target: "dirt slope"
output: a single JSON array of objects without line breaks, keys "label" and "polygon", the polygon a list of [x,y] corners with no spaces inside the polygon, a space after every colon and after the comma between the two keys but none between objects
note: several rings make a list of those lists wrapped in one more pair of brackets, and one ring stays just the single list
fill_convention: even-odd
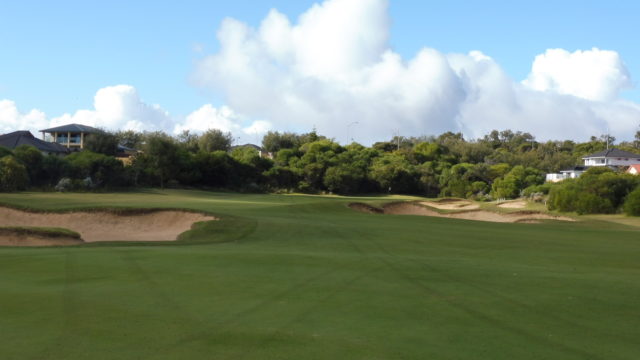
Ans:
[{"label": "dirt slope", "polygon": [[394,203],[386,204],[382,209],[374,208],[365,204],[350,204],[350,207],[355,210],[371,213],[380,213],[396,215],[413,215],[452,218],[481,221],[507,223],[535,223],[544,220],[575,221],[574,219],[568,217],[556,216],[539,212],[531,211],[521,211],[510,213],[500,213],[482,210],[470,210],[443,214],[415,203],[406,202]]},{"label": "dirt slope", "polygon": [[[172,241],[177,239],[178,235],[190,229],[195,222],[217,220],[212,216],[196,213],[177,211],[154,211],[135,214],[118,214],[106,211],[59,213],[42,213],[28,212],[7,208],[0,208],[0,226],[47,227],[65,228],[79,233],[85,242],[116,241]],[[4,242],[11,241],[5,238]]]}]

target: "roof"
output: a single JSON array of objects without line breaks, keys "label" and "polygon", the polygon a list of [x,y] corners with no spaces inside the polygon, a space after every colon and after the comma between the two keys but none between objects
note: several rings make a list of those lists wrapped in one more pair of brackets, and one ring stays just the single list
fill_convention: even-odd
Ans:
[{"label": "roof", "polygon": [[593,158],[600,158],[604,157],[617,158],[640,158],[640,155],[625,151],[614,148],[609,149],[605,150],[586,156],[582,159]]},{"label": "roof", "polygon": [[68,153],[69,151],[67,148],[59,144],[47,142],[36,138],[28,131],[18,131],[1,135],[0,136],[0,146],[2,146],[10,149],[14,149],[21,145],[27,145],[32,146],[43,152],[54,153]]},{"label": "roof", "polygon": [[75,133],[79,132],[90,133],[95,133],[102,132],[102,130],[92,127],[84,125],[78,124],[68,124],[52,128],[41,130],[39,131],[48,133],[59,132],[70,132]]},{"label": "roof", "polygon": [[246,144],[242,145],[236,145],[231,147],[230,149],[232,150],[237,148],[250,147],[255,149],[259,151],[265,151],[264,148],[261,147],[257,145],[253,144]]},{"label": "roof", "polygon": [[583,172],[587,170],[588,168],[589,167],[581,166],[575,166],[574,168],[570,169],[561,170],[560,172]]},{"label": "roof", "polygon": [[635,165],[630,165],[628,171],[627,169],[628,173],[632,168],[636,170],[636,172],[640,173],[640,164],[633,164]]}]

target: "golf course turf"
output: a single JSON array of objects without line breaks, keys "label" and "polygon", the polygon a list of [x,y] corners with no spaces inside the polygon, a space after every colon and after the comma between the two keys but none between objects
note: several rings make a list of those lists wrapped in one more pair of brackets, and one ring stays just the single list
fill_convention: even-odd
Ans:
[{"label": "golf course turf", "polygon": [[294,195],[257,195],[178,190],[150,190],[142,192],[99,194],[30,193],[0,194],[0,203],[10,207],[57,211],[105,208],[153,208],[193,210],[210,214],[220,220],[198,223],[175,242],[151,243],[96,243],[67,247],[30,248],[0,247],[0,359],[510,359],[640,359],[640,232],[637,228],[600,221],[574,222],[545,221],[539,224],[496,223],[432,217],[368,214],[348,208],[353,201],[375,205],[414,197],[333,197]]}]

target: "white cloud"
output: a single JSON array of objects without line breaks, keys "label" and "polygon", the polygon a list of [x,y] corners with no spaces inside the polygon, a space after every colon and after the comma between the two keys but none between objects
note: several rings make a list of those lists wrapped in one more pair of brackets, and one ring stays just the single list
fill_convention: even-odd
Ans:
[{"label": "white cloud", "polygon": [[186,130],[197,133],[206,131],[212,129],[218,129],[224,132],[230,132],[233,134],[242,136],[242,134],[249,135],[262,135],[271,129],[271,124],[267,121],[261,120],[255,121],[244,128],[242,123],[245,123],[240,115],[236,114],[232,109],[227,106],[223,106],[219,108],[215,108],[211,104],[207,104],[187,116],[184,122],[176,124],[173,130],[173,134],[178,134]]},{"label": "white cloud", "polygon": [[569,52],[562,49],[550,49],[535,58],[530,75],[523,83],[535,90],[556,92],[560,94],[572,95],[583,98],[596,101],[609,101],[617,98],[620,91],[631,87],[630,76],[622,60],[617,52],[593,48],[592,50]]},{"label": "white cloud", "polygon": [[224,106],[218,109],[209,104],[207,104],[188,115],[183,123],[176,124],[172,133],[178,134],[185,130],[188,130],[192,132],[203,132],[212,129],[218,129],[227,132],[237,132],[242,127],[237,123],[238,117],[229,107]]},{"label": "white cloud", "polygon": [[423,48],[410,58],[404,58],[392,50],[389,44],[390,25],[387,0],[328,0],[313,6],[295,21],[272,9],[257,28],[231,18],[224,20],[218,32],[219,51],[198,61],[193,77],[195,85],[220,92],[228,105],[219,107],[208,104],[185,116],[172,115],[162,107],[144,102],[134,87],[127,85],[106,86],[95,94],[93,109],[85,109],[51,118],[38,109],[21,113],[13,101],[0,100],[0,132],[24,129],[37,130],[51,126],[75,122],[109,129],[160,130],[176,133],[186,130],[200,132],[215,128],[254,140],[268,130],[293,131],[308,131],[315,127],[320,133],[344,142],[347,136],[364,143],[388,139],[397,129],[405,137],[441,133],[445,131],[461,131],[468,137],[478,137],[494,129],[511,129],[531,132],[540,139],[583,139],[604,133],[608,127],[618,139],[630,139],[636,131],[640,115],[640,104],[619,99],[618,94],[633,82],[618,52],[595,49],[570,53],[561,49],[548,50],[534,59],[530,75],[522,82],[512,80],[496,61],[479,51],[462,54],[444,54],[434,49]]},{"label": "white cloud", "polygon": [[258,120],[254,122],[249,126],[242,129],[243,133],[247,135],[261,135],[266,133],[271,130],[272,130],[272,126],[270,122],[262,120]]},{"label": "white cloud", "polygon": [[262,135],[271,128],[270,122],[262,120],[251,122],[246,120],[227,106],[216,108],[209,104],[205,105],[183,118],[171,116],[168,112],[158,105],[147,104],[140,98],[136,89],[129,85],[117,85],[103,88],[98,90],[94,98],[94,109],[90,110],[84,109],[78,110],[72,114],[67,113],[50,119],[42,111],[32,110],[27,113],[21,113],[14,102],[9,100],[0,100],[0,133],[22,130],[29,130],[34,133],[45,128],[73,123],[77,123],[102,128],[113,131],[122,130],[149,131],[165,131],[177,134],[185,130],[198,133],[211,129],[218,129],[240,135]]},{"label": "white cloud", "polygon": [[27,113],[21,113],[13,101],[4,99],[6,100],[0,100],[0,133],[4,133],[24,129],[32,129],[36,131],[44,128],[49,124],[44,113],[38,110],[32,110]]},{"label": "white cloud", "polygon": [[632,119],[640,119],[640,110],[637,104],[617,100],[618,93],[632,82],[617,52],[596,49],[571,53],[561,50],[550,50],[536,58],[530,76],[522,84],[511,79],[493,59],[476,50],[467,54],[444,54],[429,48],[422,49],[413,58],[404,59],[388,46],[389,20],[386,0],[328,0],[309,9],[294,23],[276,10],[272,10],[256,29],[234,19],[225,19],[218,32],[220,51],[199,61],[193,75],[194,84],[221,93],[230,107],[247,116],[269,120],[277,130],[309,131],[314,126],[321,132],[344,142],[348,124],[358,121],[351,129],[351,137],[366,143],[389,138],[393,130],[399,129],[403,135],[435,134],[450,130],[463,132],[470,137],[479,136],[493,129],[529,130],[540,138],[567,138],[582,139],[603,133],[609,125],[620,139],[629,138],[637,125]]},{"label": "white cloud", "polygon": [[77,123],[104,128],[108,130],[132,130],[141,131],[146,130],[150,131],[167,129],[172,125],[173,121],[168,112],[157,105],[151,105],[142,101],[134,87],[129,85],[117,85],[99,89],[94,97],[94,110],[79,110],[73,114],[66,114],[51,119],[52,126],[73,123]]}]

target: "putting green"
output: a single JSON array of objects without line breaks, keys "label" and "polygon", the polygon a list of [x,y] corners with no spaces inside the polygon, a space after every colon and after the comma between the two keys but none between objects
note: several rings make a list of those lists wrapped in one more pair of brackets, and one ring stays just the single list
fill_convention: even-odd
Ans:
[{"label": "putting green", "polygon": [[640,232],[633,228],[601,221],[530,224],[493,223],[443,218],[366,214],[351,210],[346,206],[353,201],[377,204],[403,198],[357,198],[217,193],[198,191],[152,191],[109,194],[64,194],[42,193],[0,194],[0,202],[13,206],[55,210],[107,207],[181,208],[209,212],[221,220],[201,224],[181,236],[179,242],[144,244],[132,243],[110,244],[99,243],[66,248],[0,248],[0,359],[493,359],[638,359],[640,355],[640,261]]}]

